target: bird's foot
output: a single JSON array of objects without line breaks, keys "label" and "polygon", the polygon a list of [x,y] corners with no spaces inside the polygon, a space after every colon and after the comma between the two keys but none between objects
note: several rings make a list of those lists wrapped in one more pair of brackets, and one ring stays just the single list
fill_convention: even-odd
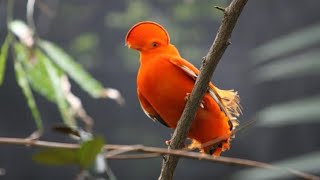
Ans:
[{"label": "bird's foot", "polygon": [[[182,149],[187,149],[188,147],[189,146],[185,143],[184,142],[181,148]],[[167,146],[170,146],[171,142],[171,140],[166,140],[165,143]]]},{"label": "bird's foot", "polygon": [[170,146],[171,142],[171,140],[166,140],[165,143],[167,146]]}]

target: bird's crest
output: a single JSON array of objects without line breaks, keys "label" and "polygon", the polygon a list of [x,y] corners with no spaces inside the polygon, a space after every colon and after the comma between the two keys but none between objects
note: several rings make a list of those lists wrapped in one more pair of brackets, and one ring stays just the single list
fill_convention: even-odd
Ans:
[{"label": "bird's crest", "polygon": [[135,43],[136,44],[143,44],[145,40],[153,39],[162,41],[162,43],[169,44],[170,42],[170,38],[168,33],[160,24],[150,21],[144,21],[134,25],[128,32],[125,39],[126,44],[130,45],[131,44]]}]

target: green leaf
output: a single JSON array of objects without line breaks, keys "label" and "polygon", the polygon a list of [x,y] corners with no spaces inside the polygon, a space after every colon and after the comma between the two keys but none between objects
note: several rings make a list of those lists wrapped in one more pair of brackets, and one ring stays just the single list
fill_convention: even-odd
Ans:
[{"label": "green leaf", "polygon": [[38,50],[36,50],[32,51],[32,53],[25,47],[21,44],[20,43],[16,43],[16,49],[19,49],[20,54],[21,58],[20,59],[24,68],[26,72],[26,76],[31,86],[36,92],[40,94],[46,98],[50,101],[55,103],[56,102],[54,89],[51,82],[43,60],[41,55],[40,55]]},{"label": "green leaf", "polygon": [[78,152],[79,164],[81,168],[86,169],[90,167],[93,163],[95,160],[97,156],[101,151],[102,146],[103,148],[104,143],[104,139],[101,137],[96,137],[91,140],[83,142],[81,145],[81,147]]},{"label": "green leaf", "polygon": [[6,38],[1,48],[0,57],[0,86],[2,85],[4,77],[5,71],[6,62],[8,50],[12,39],[12,37],[9,33]]},{"label": "green leaf", "polygon": [[320,54],[319,52],[311,51],[313,52],[305,53],[300,55],[270,63],[269,65],[263,65],[262,67],[258,68],[253,72],[254,74],[254,78],[256,83],[261,83],[266,81],[286,79],[290,78],[299,77],[310,74],[319,74],[320,72]]},{"label": "green leaf", "polygon": [[54,165],[58,166],[63,165],[70,165],[74,164],[74,165],[78,164],[78,159],[77,154],[78,150],[76,149],[72,149],[54,148],[47,148],[49,149],[45,149],[41,150],[33,155],[32,158],[35,162],[48,165]]},{"label": "green leaf", "polygon": [[314,44],[318,42],[320,42],[320,24],[316,24],[302,29],[281,37],[273,40],[255,49],[252,53],[252,54],[254,61],[252,61],[256,64],[262,63],[273,58],[287,54]]},{"label": "green leaf", "polygon": [[73,116],[69,105],[67,101],[63,92],[62,83],[62,75],[58,73],[60,72],[58,70],[47,57],[40,52],[38,52],[39,61],[41,59],[43,62],[50,79],[50,81],[53,87],[56,101],[56,103],[61,114],[66,125],[73,127],[75,127],[75,121]]},{"label": "green leaf", "polygon": [[[83,169],[87,169],[91,167],[96,159],[101,150],[104,145],[104,139],[101,137],[96,137],[92,139],[82,143],[79,149],[74,149],[54,148],[50,148],[44,149],[38,152],[33,155],[33,160],[39,163],[50,165],[78,165]],[[100,156],[99,158],[104,158]]]},{"label": "green leaf", "polygon": [[33,117],[35,121],[35,123],[38,129],[42,129],[42,121],[32,92],[30,87],[29,84],[26,73],[21,63],[23,56],[23,52],[19,49],[17,45],[15,45],[15,49],[16,57],[17,58],[14,63],[14,66],[16,77],[17,82],[21,89],[27,101],[28,106],[31,111]]},{"label": "green leaf", "polygon": [[62,71],[53,64],[48,57],[43,54],[42,52],[37,49],[30,50],[19,43],[16,43],[15,47],[19,52],[19,62],[21,62],[23,67],[25,71],[25,76],[33,89],[45,97],[50,101],[54,102],[57,106],[66,125],[71,126],[75,126],[75,121],[72,115],[72,113],[66,100],[61,86],[61,80],[64,75]]},{"label": "green leaf", "polygon": [[262,110],[257,113],[257,119],[258,117],[257,125],[271,127],[284,126],[303,123],[320,123],[320,113],[319,109],[320,105],[320,96],[313,96],[315,97],[305,98],[300,100],[296,100],[275,105],[273,105]]},{"label": "green leaf", "polygon": [[104,88],[99,82],[92,77],[91,76],[87,71],[85,71],[81,65],[75,62],[75,60],[60,48],[54,44],[50,42],[43,40],[39,40],[38,43],[40,46],[56,64],[68,74],[75,81],[79,84],[81,88],[87,92],[92,96],[95,98],[99,98],[103,97],[105,89]]},{"label": "green leaf", "polygon": [[240,171],[234,174],[233,174],[231,179],[237,179],[256,180],[260,180],[264,179],[268,180],[273,179],[283,179],[291,177],[291,178],[295,177],[296,179],[296,176],[294,176],[285,169],[289,168],[305,172],[316,173],[320,172],[320,152],[318,151],[314,152],[300,156],[289,159],[285,159],[285,160],[272,163],[272,165],[279,167],[284,167],[274,170],[270,170],[254,168]]}]

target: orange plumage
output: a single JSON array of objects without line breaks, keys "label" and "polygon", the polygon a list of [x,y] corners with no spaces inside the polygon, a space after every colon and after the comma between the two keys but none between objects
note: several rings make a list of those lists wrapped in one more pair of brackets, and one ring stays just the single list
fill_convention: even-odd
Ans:
[{"label": "orange plumage", "polygon": [[[128,47],[136,50],[140,52],[140,66],[137,78],[137,90],[139,101],[144,112],[152,119],[160,122],[170,128],[175,128],[185,106],[189,94],[194,86],[195,81],[200,71],[190,63],[181,57],[174,45],[170,44],[170,39],[166,30],[160,25],[154,22],[148,21],[144,21],[133,26],[128,32],[125,40]],[[232,90],[220,90],[210,83],[208,92],[204,96],[188,134],[188,137],[192,139],[192,144],[188,147],[193,148],[198,148],[204,152],[219,156],[221,152],[230,148],[230,141],[234,130],[238,125],[237,118],[241,112],[238,94]]]}]

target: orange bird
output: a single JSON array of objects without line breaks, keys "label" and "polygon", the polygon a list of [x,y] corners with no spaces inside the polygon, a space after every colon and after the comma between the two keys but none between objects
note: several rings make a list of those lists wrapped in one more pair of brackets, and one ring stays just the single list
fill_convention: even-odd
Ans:
[{"label": "orange bird", "polygon": [[[199,73],[198,69],[186,60],[181,57],[176,47],[170,43],[170,38],[168,32],[160,25],[154,22],[149,21],[145,21],[136,24],[129,30],[126,36],[125,41],[128,47],[139,51],[140,55],[140,66],[137,77],[137,94],[142,108],[146,115],[153,120],[157,121],[170,128],[176,128],[179,119],[184,109],[186,102],[193,88]],[[222,152],[230,148],[230,143],[231,139],[234,135],[234,130],[239,125],[237,118],[241,112],[241,108],[239,104],[239,97],[236,91],[230,90],[220,90],[211,83],[210,84],[207,92],[204,96],[188,134],[188,136],[192,141],[188,148],[198,148],[203,152],[217,156]]]}]

